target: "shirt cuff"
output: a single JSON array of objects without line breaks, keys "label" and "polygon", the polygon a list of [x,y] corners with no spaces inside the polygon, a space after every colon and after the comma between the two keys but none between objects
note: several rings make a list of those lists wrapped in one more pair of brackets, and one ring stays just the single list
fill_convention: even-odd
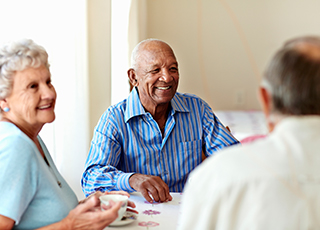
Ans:
[{"label": "shirt cuff", "polygon": [[135,173],[122,173],[119,177],[117,181],[117,184],[116,185],[119,190],[127,191],[128,193],[135,192],[137,191],[131,187],[129,183],[129,178]]}]

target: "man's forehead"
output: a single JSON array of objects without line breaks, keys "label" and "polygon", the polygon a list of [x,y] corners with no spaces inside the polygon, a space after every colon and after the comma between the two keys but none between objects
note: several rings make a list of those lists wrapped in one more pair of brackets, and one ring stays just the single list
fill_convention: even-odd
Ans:
[{"label": "man's forehead", "polygon": [[149,58],[141,60],[140,65],[141,68],[147,70],[147,71],[154,68],[158,67],[165,66],[169,67],[175,65],[177,68],[178,64],[176,60],[173,56],[169,56],[171,57],[155,58]]},{"label": "man's forehead", "polygon": [[149,47],[144,47],[146,48],[140,50],[139,55],[138,62],[145,63],[147,63],[151,65],[155,65],[160,64],[165,62],[168,63],[173,64],[177,64],[177,62],[174,54],[172,50],[169,46],[151,46]]}]

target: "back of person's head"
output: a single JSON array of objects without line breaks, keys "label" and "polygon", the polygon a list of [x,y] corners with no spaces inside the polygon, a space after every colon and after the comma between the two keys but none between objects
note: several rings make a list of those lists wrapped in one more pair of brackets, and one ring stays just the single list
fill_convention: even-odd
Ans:
[{"label": "back of person's head", "polygon": [[14,74],[18,71],[22,71],[30,67],[37,68],[43,65],[49,69],[48,57],[47,53],[43,47],[38,45],[29,39],[20,39],[22,40],[13,41],[9,43],[3,45],[0,49],[0,99],[6,98],[10,93],[12,88],[13,78]]},{"label": "back of person's head", "polygon": [[272,112],[276,114],[287,115],[320,115],[320,38],[316,37],[300,37],[289,41],[275,54],[268,67],[262,82],[262,86],[264,86],[271,95],[272,107]]}]

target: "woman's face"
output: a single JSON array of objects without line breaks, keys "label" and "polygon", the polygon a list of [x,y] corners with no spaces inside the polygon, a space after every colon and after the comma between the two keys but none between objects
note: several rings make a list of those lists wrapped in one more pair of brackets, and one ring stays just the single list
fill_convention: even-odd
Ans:
[{"label": "woman's face", "polygon": [[13,87],[10,95],[6,99],[7,107],[9,107],[10,111],[6,113],[6,117],[10,119],[14,123],[21,128],[28,129],[41,129],[44,124],[54,121],[55,117],[54,109],[56,98],[56,92],[51,82],[51,76],[49,70],[45,66],[41,66],[38,68],[28,68],[22,71],[18,71],[13,77]]}]

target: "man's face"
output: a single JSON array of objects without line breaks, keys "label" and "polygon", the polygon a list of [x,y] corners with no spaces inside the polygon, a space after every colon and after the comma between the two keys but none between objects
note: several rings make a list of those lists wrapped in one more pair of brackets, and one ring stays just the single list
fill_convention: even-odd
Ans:
[{"label": "man's face", "polygon": [[140,51],[137,58],[137,66],[135,70],[135,76],[136,80],[135,86],[137,86],[139,92],[139,96],[143,106],[146,108],[151,108],[160,105],[164,104],[168,104],[175,94],[178,86],[179,78],[178,64],[172,50],[169,46],[164,43],[155,41],[151,41],[141,47]]}]

